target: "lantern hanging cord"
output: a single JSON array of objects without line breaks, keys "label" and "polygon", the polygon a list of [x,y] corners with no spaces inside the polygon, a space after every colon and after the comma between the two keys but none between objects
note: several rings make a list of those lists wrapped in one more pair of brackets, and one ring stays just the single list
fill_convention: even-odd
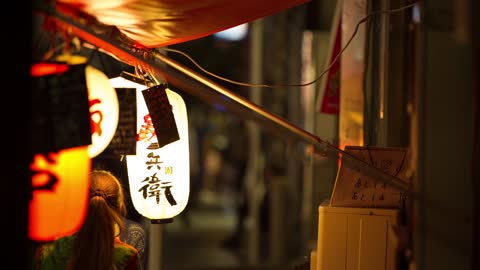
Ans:
[{"label": "lantern hanging cord", "polygon": [[253,87],[272,88],[295,87],[302,87],[307,86],[313,84],[317,82],[330,70],[350,44],[357,33],[361,24],[367,21],[371,17],[378,14],[390,14],[395,13],[411,8],[415,6],[417,2],[413,3],[399,8],[387,10],[380,10],[374,11],[368,14],[359,21],[356,25],[354,30],[352,34],[346,43],[341,50],[332,60],[328,67],[321,72],[313,81],[303,84],[255,84],[236,81],[217,75],[209,71],[204,68],[199,64],[191,57],[187,54],[179,50],[168,48],[162,48],[162,50],[175,53],[180,54],[187,58],[190,61],[199,69],[206,74],[221,80],[234,84],[242,86]]}]

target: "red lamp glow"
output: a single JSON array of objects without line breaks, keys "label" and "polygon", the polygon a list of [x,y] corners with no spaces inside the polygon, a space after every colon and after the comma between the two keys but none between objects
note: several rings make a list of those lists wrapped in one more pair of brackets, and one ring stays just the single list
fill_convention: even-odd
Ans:
[{"label": "red lamp glow", "polygon": [[70,234],[79,229],[83,222],[86,212],[89,183],[88,179],[91,166],[87,151],[87,146],[62,150],[57,153],[46,156],[38,154],[34,156],[34,160],[30,167],[33,173],[32,184],[34,189],[33,196],[29,206],[29,238],[36,241],[51,241],[58,237]]},{"label": "red lamp glow", "polygon": [[[33,197],[29,205],[29,238],[35,241],[52,241],[59,237],[71,234],[78,230],[82,224],[86,213],[88,199],[89,177],[91,166],[91,158],[102,152],[108,145],[114,134],[118,121],[118,102],[115,90],[112,87],[106,75],[91,66],[85,66],[85,80],[90,109],[90,117],[92,140],[92,144],[62,149],[57,152],[45,154],[36,154],[30,167],[32,174]],[[58,74],[69,71],[69,65],[74,65],[85,63],[86,59],[80,56],[70,55],[57,56],[58,63],[40,63],[32,66],[31,73],[32,77]],[[88,117],[88,112],[84,115]]]}]

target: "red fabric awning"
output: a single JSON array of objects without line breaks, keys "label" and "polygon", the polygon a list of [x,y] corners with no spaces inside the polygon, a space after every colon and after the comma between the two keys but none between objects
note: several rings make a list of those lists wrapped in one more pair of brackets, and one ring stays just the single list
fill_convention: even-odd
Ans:
[{"label": "red fabric awning", "polygon": [[77,11],[88,14],[103,24],[117,27],[121,33],[147,48],[155,48],[193,40],[245,23],[267,16],[310,1],[311,0],[112,0],[108,1],[90,0],[57,0],[57,7],[64,10]]}]

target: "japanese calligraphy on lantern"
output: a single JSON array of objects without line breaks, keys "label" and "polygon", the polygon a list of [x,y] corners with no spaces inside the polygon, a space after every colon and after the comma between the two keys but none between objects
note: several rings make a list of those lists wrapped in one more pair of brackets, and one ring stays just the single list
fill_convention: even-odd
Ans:
[{"label": "japanese calligraphy on lantern", "polygon": [[[351,165],[342,163],[340,166],[330,202],[331,206],[358,207],[387,208],[399,208],[401,204],[401,198],[402,192],[378,179],[373,175],[368,174],[358,168]],[[354,146],[346,146],[344,151],[363,161],[390,175],[399,176],[404,169],[406,154],[406,148],[400,148],[364,147]]]},{"label": "japanese calligraphy on lantern", "polygon": [[188,201],[190,179],[188,133],[188,122],[185,104],[181,96],[166,88],[166,94],[171,105],[174,118],[177,126],[180,139],[163,146],[159,146],[157,132],[154,127],[150,114],[142,94],[143,89],[137,88],[137,139],[136,154],[126,156],[130,193],[135,209],[142,215],[150,219],[168,219],[177,215],[185,208]]},{"label": "japanese calligraphy on lantern", "polygon": [[29,238],[36,241],[52,241],[62,236],[69,235],[78,230],[83,223],[87,209],[88,203],[89,174],[91,166],[91,161],[88,155],[88,146],[80,146],[46,154],[35,154],[34,159],[30,167],[32,175],[32,185],[33,191],[32,198],[29,203]]},{"label": "japanese calligraphy on lantern", "polygon": [[92,142],[88,148],[89,155],[91,158],[95,157],[104,151],[110,143],[114,135],[117,128],[119,116],[119,111],[118,98],[115,90],[112,86],[108,78],[105,74],[91,66],[85,67],[86,73],[86,81],[88,89],[88,95],[90,106],[91,134]]}]

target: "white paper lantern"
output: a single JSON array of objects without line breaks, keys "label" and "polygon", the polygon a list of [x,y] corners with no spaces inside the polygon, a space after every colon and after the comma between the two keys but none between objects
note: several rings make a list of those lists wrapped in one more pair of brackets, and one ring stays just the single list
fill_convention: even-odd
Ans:
[{"label": "white paper lantern", "polygon": [[88,153],[91,158],[96,157],[105,150],[110,143],[114,136],[117,128],[119,116],[119,109],[118,98],[115,89],[112,87],[108,78],[104,73],[91,66],[86,66],[86,82],[88,89],[88,94],[90,106],[90,110],[92,139],[92,143],[88,149]]},{"label": "white paper lantern", "polygon": [[[110,143],[114,136],[117,128],[119,116],[119,109],[118,98],[115,90],[112,86],[108,77],[101,71],[89,65],[86,65],[85,72],[85,76],[88,93],[91,128],[91,136],[92,142],[88,147],[88,154],[90,158],[94,158],[104,151]],[[87,60],[84,56],[71,54],[63,54],[56,57],[57,61],[65,62],[71,65],[78,64],[82,64],[87,62]]]},{"label": "white paper lantern", "polygon": [[157,142],[155,131],[149,116],[149,112],[142,93],[148,87],[119,77],[110,80],[114,88],[135,88],[137,95],[137,147],[136,155],[126,155],[130,192],[135,209],[142,215],[152,220],[163,220],[173,218],[184,210],[188,202],[190,185],[189,143],[188,132],[188,122],[186,106],[181,96],[169,89],[165,90],[172,109],[180,139],[157,149],[151,149],[152,143]]}]

